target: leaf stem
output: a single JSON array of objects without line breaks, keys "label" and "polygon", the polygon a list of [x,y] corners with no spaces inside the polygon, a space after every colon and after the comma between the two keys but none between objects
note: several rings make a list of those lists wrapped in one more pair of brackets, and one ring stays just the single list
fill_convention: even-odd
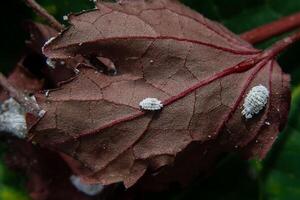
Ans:
[{"label": "leaf stem", "polygon": [[296,42],[300,40],[300,31],[296,31],[298,32],[293,33],[290,35],[278,41],[269,48],[264,51],[261,56],[261,58],[267,58],[272,59],[276,57],[279,54],[285,50]]},{"label": "leaf stem", "polygon": [[58,31],[60,31],[65,27],[50,14],[40,5],[34,0],[25,0],[26,4],[31,8],[32,8],[35,13],[47,21],[51,27],[57,30]]},{"label": "leaf stem", "polygon": [[33,114],[38,117],[42,117],[45,112],[41,109],[40,108],[34,99],[26,95],[22,92],[18,90],[13,86],[11,85],[5,76],[1,73],[0,74],[0,86],[2,86],[8,93],[9,91],[10,96],[15,99],[18,103],[24,107],[26,111]]},{"label": "leaf stem", "polygon": [[284,17],[278,20],[262,26],[255,28],[254,29],[241,34],[240,37],[245,40],[252,44],[255,44],[263,41],[269,39],[274,36],[279,35],[300,27],[300,12],[299,12],[286,17]]}]

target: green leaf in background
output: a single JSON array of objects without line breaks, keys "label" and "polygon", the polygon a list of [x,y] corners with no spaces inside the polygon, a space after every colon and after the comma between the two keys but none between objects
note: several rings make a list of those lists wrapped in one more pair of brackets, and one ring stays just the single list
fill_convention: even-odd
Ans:
[{"label": "green leaf in background", "polygon": [[[214,173],[205,180],[196,181],[188,188],[183,191],[178,190],[174,191],[151,195],[148,199],[181,200],[200,199],[233,200],[250,200],[254,199],[279,200],[300,200],[300,161],[299,157],[300,153],[300,63],[299,55],[300,49],[300,43],[297,43],[291,48],[279,57],[279,63],[285,71],[291,74],[292,78],[293,99],[291,112],[289,122],[285,131],[281,134],[272,150],[263,162],[255,161],[246,161],[242,160],[236,155],[229,156],[219,163]],[[295,12],[300,12],[300,0],[182,0],[182,2],[209,18],[220,22],[234,32],[238,34]],[[26,8],[21,0],[11,0],[6,2],[0,14],[1,35],[2,41],[0,51],[0,66],[1,71],[8,72],[15,64],[20,57],[24,46],[24,41],[27,35],[21,27],[22,20],[27,19],[41,20],[30,12],[30,9]],[[4,165],[0,162],[0,200],[20,200],[27,199],[22,187],[25,180],[7,170]],[[70,12],[75,12],[94,7],[89,0],[36,0],[44,6],[62,22],[62,16]],[[274,38],[258,46],[258,48],[266,48],[279,38]]]},{"label": "green leaf in background", "polygon": [[20,174],[15,173],[8,169],[7,168],[4,164],[3,159],[4,153],[6,148],[5,148],[4,144],[0,144],[0,200],[29,200],[29,198],[26,193],[24,188],[25,182],[25,177]]}]

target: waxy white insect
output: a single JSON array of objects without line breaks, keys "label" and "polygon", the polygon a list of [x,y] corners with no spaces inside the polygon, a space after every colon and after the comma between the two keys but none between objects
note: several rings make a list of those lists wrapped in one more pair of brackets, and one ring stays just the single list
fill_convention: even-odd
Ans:
[{"label": "waxy white insect", "polygon": [[268,101],[269,95],[269,91],[266,87],[262,85],[258,85],[258,86],[253,87],[247,95],[246,97],[243,105],[244,109],[242,110],[242,114],[244,115],[246,119],[251,119],[254,115],[259,113],[266,105]]},{"label": "waxy white insect", "polygon": [[100,184],[88,184],[83,182],[80,177],[73,175],[70,178],[70,180],[72,184],[76,189],[85,194],[90,196],[94,196],[102,192],[104,188],[104,186]]},{"label": "waxy white insect", "polygon": [[25,138],[27,134],[27,128],[25,116],[25,112],[24,108],[12,98],[8,99],[8,100],[4,101],[0,108],[0,132],[4,132],[12,135],[17,137],[21,139]]},{"label": "waxy white insect", "polygon": [[146,98],[140,102],[139,105],[143,110],[148,110],[152,111],[161,110],[163,107],[163,105],[161,101],[156,98]]}]

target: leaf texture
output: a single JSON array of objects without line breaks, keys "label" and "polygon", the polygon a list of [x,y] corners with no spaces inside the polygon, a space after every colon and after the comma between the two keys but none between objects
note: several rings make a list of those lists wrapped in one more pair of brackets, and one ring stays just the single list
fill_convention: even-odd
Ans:
[{"label": "leaf texture", "polygon": [[[282,72],[276,61],[267,59],[256,61],[261,52],[229,31],[221,25],[206,18],[175,1],[167,0],[157,1],[124,1],[120,3],[106,3],[101,1],[97,2],[97,9],[69,16],[71,26],[44,47],[44,54],[51,59],[67,59],[79,56],[86,58],[106,58],[113,62],[119,73],[115,76],[108,76],[91,66],[81,65],[80,72],[74,80],[62,85],[60,89],[51,92],[49,98],[42,95],[36,95],[39,103],[47,113],[30,132],[30,138],[44,146],[52,148],[69,156],[69,165],[81,176],[92,183],[99,183],[106,185],[122,181],[126,187],[142,184],[163,187],[169,182],[178,181],[184,184],[212,165],[215,160],[224,153],[235,151],[244,152],[247,157],[258,156],[263,159],[286,120],[289,107],[289,77]],[[269,102],[265,109],[250,120],[245,120],[241,113],[244,97],[251,88],[260,84],[264,85],[270,92]],[[148,97],[156,98],[162,101],[164,108],[157,112],[147,112],[140,109],[139,102]]]}]

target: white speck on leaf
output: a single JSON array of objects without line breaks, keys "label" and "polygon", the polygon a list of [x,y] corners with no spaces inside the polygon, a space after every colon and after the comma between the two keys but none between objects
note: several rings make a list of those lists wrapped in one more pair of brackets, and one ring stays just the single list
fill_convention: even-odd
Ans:
[{"label": "white speck on leaf", "polygon": [[139,105],[143,110],[151,110],[149,111],[161,110],[163,107],[163,105],[160,100],[159,100],[155,98],[146,98],[140,102]]},{"label": "white speck on leaf", "polygon": [[64,21],[68,21],[68,16],[66,15],[64,15],[63,18]]},{"label": "white speck on leaf", "polygon": [[80,70],[76,68],[74,70],[76,74],[79,74],[80,72]]},{"label": "white speck on leaf", "polygon": [[50,91],[48,89],[45,93],[45,96],[48,97],[49,97],[49,95]]},{"label": "white speck on leaf", "polygon": [[56,64],[56,61],[53,60],[49,58],[47,58],[46,62],[48,66],[52,68],[53,69],[55,69],[56,65],[55,67]]},{"label": "white speck on leaf", "polygon": [[271,125],[270,122],[266,121],[265,124],[269,126]]},{"label": "white speck on leaf", "polygon": [[242,114],[244,115],[246,119],[250,119],[256,114],[257,114],[264,108],[268,101],[269,95],[269,91],[266,87],[262,85],[258,85],[258,86],[253,87],[247,95],[246,97],[243,105],[244,109],[242,110]]},{"label": "white speck on leaf", "polygon": [[7,100],[1,105],[0,122],[0,132],[5,132],[17,137],[23,139],[26,137],[27,133],[27,128],[25,116],[25,111],[20,104],[16,102],[13,98],[11,98]]},{"label": "white speck on leaf", "polygon": [[97,184],[88,184],[83,182],[80,177],[73,175],[70,178],[70,180],[74,187],[81,192],[82,192],[87,195],[92,196],[93,196],[97,195],[103,191],[104,187],[103,185]]}]

